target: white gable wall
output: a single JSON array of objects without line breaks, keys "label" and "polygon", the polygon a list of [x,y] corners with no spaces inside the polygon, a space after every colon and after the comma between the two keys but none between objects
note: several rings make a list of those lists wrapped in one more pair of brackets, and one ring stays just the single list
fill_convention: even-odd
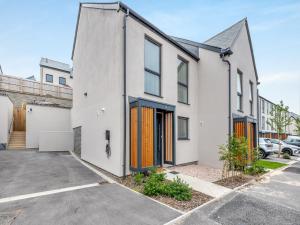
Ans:
[{"label": "white gable wall", "polygon": [[[251,80],[253,83],[253,91],[254,99],[253,106],[254,106],[253,110],[253,114],[254,118],[257,118],[257,83],[255,74],[254,65],[252,60],[251,51],[247,34],[246,26],[243,26],[242,30],[238,37],[238,38],[232,48],[233,54],[229,59],[232,65],[232,112],[239,115],[244,116],[250,116],[250,110],[249,97],[250,93],[249,88],[249,81]],[[237,69],[241,70],[243,74],[242,78],[243,86],[243,112],[239,112],[237,109]]]},{"label": "white gable wall", "polygon": [[207,165],[213,167],[218,168],[222,167],[222,163],[219,160],[219,145],[225,144],[228,139],[228,69],[228,65],[222,61],[218,53],[203,49],[200,49],[199,75],[200,80],[198,89],[198,93],[200,105],[200,123],[201,121],[199,137],[200,142],[199,147],[199,164]]},{"label": "white gable wall", "polygon": [[[123,107],[123,47],[123,34],[122,30],[123,20],[123,13],[109,10],[89,9],[82,7],[81,12],[77,35],[76,47],[73,58],[73,71],[74,75],[73,92],[72,128],[81,126],[81,158],[118,176],[122,176],[123,142]],[[111,135],[111,156],[107,158],[106,149],[105,131],[110,129]],[[83,96],[85,92],[88,96]]]}]

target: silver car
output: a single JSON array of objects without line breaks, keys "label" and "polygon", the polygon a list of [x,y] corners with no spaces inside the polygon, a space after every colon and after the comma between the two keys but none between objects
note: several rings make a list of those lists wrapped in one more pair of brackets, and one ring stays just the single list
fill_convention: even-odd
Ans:
[{"label": "silver car", "polygon": [[300,154],[300,147],[293,145],[291,145],[287,143],[284,141],[283,141],[276,139],[269,139],[273,145],[273,149],[275,153],[278,153],[279,149],[279,144],[281,144],[281,151],[282,153],[286,153],[290,155],[291,156],[296,154]]},{"label": "silver car", "polygon": [[265,158],[270,155],[273,154],[274,154],[273,145],[269,139],[267,138],[259,138],[259,154],[260,158]]}]

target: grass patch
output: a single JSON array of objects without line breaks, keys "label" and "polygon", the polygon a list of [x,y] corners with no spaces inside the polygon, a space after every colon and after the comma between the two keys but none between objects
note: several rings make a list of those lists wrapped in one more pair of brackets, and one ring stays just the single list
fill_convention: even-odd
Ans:
[{"label": "grass patch", "polygon": [[263,160],[258,160],[256,163],[257,166],[261,166],[267,169],[276,169],[287,165],[288,164],[277,162],[275,162]]}]

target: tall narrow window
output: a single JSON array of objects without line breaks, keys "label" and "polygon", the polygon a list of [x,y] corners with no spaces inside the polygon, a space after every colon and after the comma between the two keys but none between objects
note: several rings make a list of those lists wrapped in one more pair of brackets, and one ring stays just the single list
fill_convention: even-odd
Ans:
[{"label": "tall narrow window", "polygon": [[187,140],[188,138],[188,123],[189,119],[185,117],[178,117],[178,139],[181,140]]},{"label": "tall narrow window", "polygon": [[183,60],[182,58],[178,57],[177,74],[178,72],[178,102],[184,103],[188,104],[188,65],[187,61]]},{"label": "tall narrow window", "polygon": [[161,95],[161,80],[160,49],[160,45],[152,41],[148,38],[146,36],[144,47],[144,64],[145,62],[144,71],[144,89],[145,93],[146,93],[159,96]]},{"label": "tall narrow window", "polygon": [[265,101],[263,99],[261,103],[262,107],[262,112],[265,113]]},{"label": "tall narrow window", "polygon": [[242,111],[242,100],[243,94],[242,79],[242,72],[238,70],[237,79],[237,110]]},{"label": "tall narrow window", "polygon": [[262,116],[262,130],[265,130],[266,120],[265,122],[265,118],[266,117]]},{"label": "tall narrow window", "polygon": [[253,115],[253,84],[251,80],[249,83],[249,99],[250,111],[250,115]]}]

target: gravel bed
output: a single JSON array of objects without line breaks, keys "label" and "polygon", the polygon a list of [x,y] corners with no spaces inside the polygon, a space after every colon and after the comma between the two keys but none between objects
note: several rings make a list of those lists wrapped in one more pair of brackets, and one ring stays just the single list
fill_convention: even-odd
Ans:
[{"label": "gravel bed", "polygon": [[254,178],[250,176],[233,176],[235,177],[231,177],[219,180],[215,182],[214,183],[225,187],[233,189],[242,185],[248,182]]},{"label": "gravel bed", "polygon": [[[214,198],[203,193],[193,190],[192,191],[192,199],[189,201],[179,201],[174,198],[172,198],[165,196],[149,196],[149,197],[168,205],[181,211],[186,212],[199,206],[207,202],[212,199]],[[136,185],[136,184],[133,179],[132,176],[128,176],[124,179],[120,179],[118,180],[121,184],[141,193],[143,192],[143,185]]]}]

